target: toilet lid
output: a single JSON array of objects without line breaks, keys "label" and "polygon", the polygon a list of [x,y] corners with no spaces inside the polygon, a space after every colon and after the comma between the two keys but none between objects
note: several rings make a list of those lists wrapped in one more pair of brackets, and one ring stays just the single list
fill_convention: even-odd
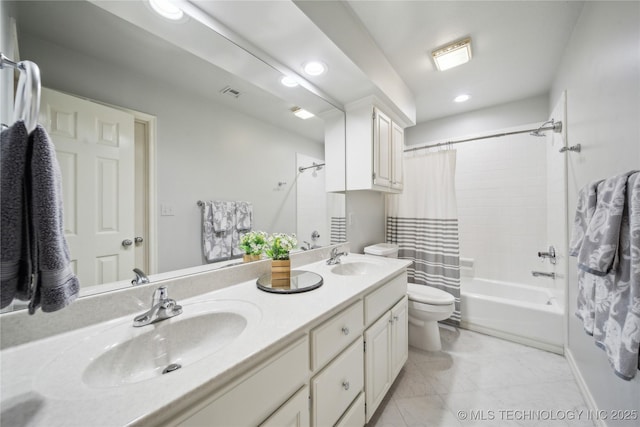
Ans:
[{"label": "toilet lid", "polygon": [[415,283],[407,283],[407,293],[409,299],[415,301],[433,305],[448,305],[455,302],[454,296],[442,290],[430,286],[414,284]]}]

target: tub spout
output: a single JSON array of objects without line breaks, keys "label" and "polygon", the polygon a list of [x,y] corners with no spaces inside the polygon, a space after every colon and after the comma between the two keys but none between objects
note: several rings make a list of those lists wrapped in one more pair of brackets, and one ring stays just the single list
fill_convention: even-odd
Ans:
[{"label": "tub spout", "polygon": [[554,279],[555,279],[555,273],[549,273],[536,271],[532,271],[532,275],[535,277],[548,277]]}]

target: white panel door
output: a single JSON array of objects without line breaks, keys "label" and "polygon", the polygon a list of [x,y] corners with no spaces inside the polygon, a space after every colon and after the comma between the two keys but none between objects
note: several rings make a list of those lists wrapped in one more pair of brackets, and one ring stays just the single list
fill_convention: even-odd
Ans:
[{"label": "white panel door", "polygon": [[395,123],[392,123],[391,157],[392,161],[391,182],[391,188],[398,190],[403,190],[403,167],[404,145],[404,131],[400,126]]},{"label": "white panel door", "polygon": [[365,385],[366,407],[366,418],[368,423],[390,387],[391,371],[390,355],[391,347],[391,315],[388,310],[382,317],[366,330],[364,335],[366,344],[365,351]]},{"label": "white panel door", "polygon": [[49,89],[42,88],[41,111],[45,116],[43,123],[54,143],[62,172],[65,234],[69,245],[76,275],[84,286],[128,279],[134,266],[134,246],[124,246],[123,241],[134,238],[134,118],[131,114]]},{"label": "white panel door", "polygon": [[396,377],[408,359],[408,299],[406,295],[404,298],[393,307],[391,311],[392,327],[392,333],[391,368],[392,380]]},{"label": "white panel door", "polygon": [[380,186],[389,187],[391,180],[391,163],[390,159],[391,149],[392,122],[388,116],[376,109],[374,109],[375,114],[374,125],[373,145],[374,155],[374,165],[373,169],[374,177],[373,185]]}]

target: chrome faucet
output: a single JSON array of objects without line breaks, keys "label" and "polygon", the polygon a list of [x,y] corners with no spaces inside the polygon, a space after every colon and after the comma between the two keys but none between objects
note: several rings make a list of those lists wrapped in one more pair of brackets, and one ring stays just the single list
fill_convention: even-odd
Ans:
[{"label": "chrome faucet", "polygon": [[333,265],[340,264],[341,260],[340,259],[341,256],[347,256],[349,252],[338,252],[338,249],[334,247],[331,251],[330,257],[325,264],[329,265]]},{"label": "chrome faucet", "polygon": [[151,283],[149,279],[143,271],[137,268],[134,268],[133,271],[134,272],[136,276],[131,282],[133,286],[141,284]]},{"label": "chrome faucet", "polygon": [[152,299],[151,308],[147,312],[135,317],[133,323],[133,327],[139,327],[151,324],[163,320],[176,316],[182,313],[182,307],[176,303],[176,301],[168,297],[168,291],[166,286],[161,286],[155,290]]}]

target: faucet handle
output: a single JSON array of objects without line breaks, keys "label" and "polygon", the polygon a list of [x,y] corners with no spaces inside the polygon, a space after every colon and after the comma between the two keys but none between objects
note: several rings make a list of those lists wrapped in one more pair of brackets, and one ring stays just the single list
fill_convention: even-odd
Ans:
[{"label": "faucet handle", "polygon": [[165,286],[160,286],[154,291],[152,299],[152,307],[163,301],[169,299],[168,294],[168,288]]}]

